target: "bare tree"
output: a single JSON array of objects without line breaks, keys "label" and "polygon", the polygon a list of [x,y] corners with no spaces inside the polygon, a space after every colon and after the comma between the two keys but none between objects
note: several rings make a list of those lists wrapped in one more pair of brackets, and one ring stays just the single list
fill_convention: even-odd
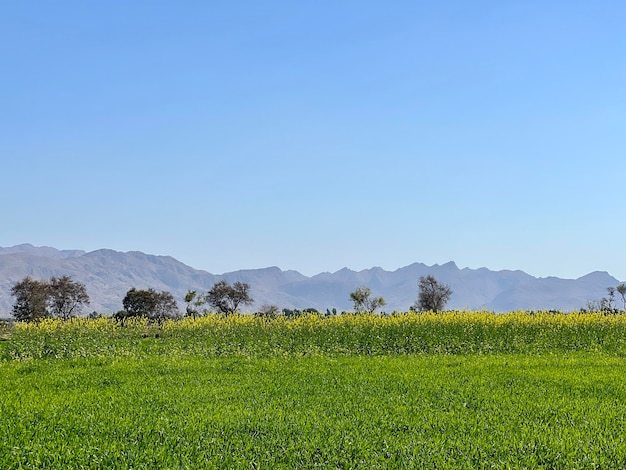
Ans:
[{"label": "bare tree", "polygon": [[598,300],[588,300],[585,302],[585,306],[584,310],[588,312],[594,312],[601,311],[602,309],[602,301]]},{"label": "bare tree", "polygon": [[433,311],[438,312],[444,309],[453,292],[449,286],[441,283],[432,275],[420,277],[418,284],[418,299],[411,309],[422,311]]},{"label": "bare tree", "polygon": [[220,280],[205,295],[206,302],[213,307],[219,312],[226,315],[230,315],[236,312],[240,305],[249,305],[254,302],[249,293],[250,287],[247,283],[236,282],[231,286],[226,280]]},{"label": "bare tree", "polygon": [[258,317],[271,319],[276,318],[279,314],[279,308],[277,305],[269,304],[263,304],[255,314]]},{"label": "bare tree", "polygon": [[614,287],[607,287],[606,290],[607,290],[608,298],[604,299],[606,300],[606,309],[609,310],[613,310],[614,306],[613,306],[615,299],[616,288]]},{"label": "bare tree", "polygon": [[617,292],[619,293],[621,297],[623,302],[624,309],[626,312],[626,284],[620,283],[616,288]]},{"label": "bare tree", "polygon": [[358,287],[354,292],[350,293],[350,299],[352,300],[354,307],[354,311],[358,313],[364,312],[372,314],[377,308],[387,305],[383,297],[371,297],[371,289],[368,287]]}]

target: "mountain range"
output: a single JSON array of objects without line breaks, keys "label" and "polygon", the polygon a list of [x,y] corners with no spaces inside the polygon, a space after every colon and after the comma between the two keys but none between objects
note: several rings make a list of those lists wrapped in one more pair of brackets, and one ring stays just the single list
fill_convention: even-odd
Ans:
[{"label": "mountain range", "polygon": [[218,275],[192,268],[169,256],[155,256],[136,251],[122,252],[106,249],[87,252],[80,250],[64,250],[23,244],[0,249],[0,317],[8,317],[13,301],[10,292],[12,286],[27,275],[35,279],[48,279],[52,276],[68,275],[85,284],[92,303],[82,313],[95,312],[109,313],[121,310],[124,294],[131,288],[152,288],[171,292],[183,309],[183,299],[188,289],[206,293],[216,281],[224,279],[230,282],[241,281],[249,284],[255,303],[247,309],[252,312],[264,304],[273,304],[283,308],[306,308],[351,310],[350,292],[360,286],[370,287],[374,295],[384,297],[387,302],[384,311],[406,311],[414,303],[417,296],[417,282],[421,276],[432,275],[441,282],[449,285],[453,293],[447,308],[472,310],[481,309],[499,312],[517,310],[543,309],[574,310],[585,306],[586,301],[599,299],[606,295],[606,288],[621,283],[606,272],[595,271],[577,279],[565,279],[554,277],[538,278],[521,271],[460,268],[453,262],[430,266],[418,262],[390,272],[377,267],[356,272],[347,268],[332,273],[326,272],[309,277],[292,270],[284,271],[276,267],[236,271]]}]

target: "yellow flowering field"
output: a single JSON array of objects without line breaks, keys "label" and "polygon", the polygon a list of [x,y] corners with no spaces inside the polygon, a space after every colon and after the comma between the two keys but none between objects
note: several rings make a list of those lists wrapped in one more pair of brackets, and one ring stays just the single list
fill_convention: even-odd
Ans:
[{"label": "yellow flowering field", "polygon": [[332,316],[308,315],[292,319],[282,317],[267,319],[249,315],[224,316],[215,314],[195,318],[189,317],[155,324],[140,318],[119,322],[110,318],[61,320],[49,319],[34,323],[16,323],[5,331],[0,346],[0,359],[5,360],[46,357],[53,358],[160,355],[241,356],[303,355],[320,354],[365,355],[446,354],[505,352],[540,353],[551,351],[602,351],[614,353],[626,352],[626,315],[608,315],[601,313],[512,312],[503,314],[487,312],[450,311],[442,313],[396,313],[389,315],[345,314]]}]

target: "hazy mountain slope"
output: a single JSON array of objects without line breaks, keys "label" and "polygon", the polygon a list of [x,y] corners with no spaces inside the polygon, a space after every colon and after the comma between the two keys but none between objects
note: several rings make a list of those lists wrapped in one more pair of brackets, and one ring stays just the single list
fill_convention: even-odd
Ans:
[{"label": "hazy mountain slope", "polygon": [[84,250],[60,250],[50,247],[36,247],[30,244],[22,244],[11,247],[4,248],[0,246],[0,254],[24,253],[55,258],[66,258],[80,256],[86,253]]},{"label": "hazy mountain slope", "polygon": [[84,283],[93,302],[84,312],[113,312],[119,310],[125,293],[132,287],[166,290],[172,293],[180,303],[189,289],[205,292],[220,278],[231,282],[240,281],[249,283],[255,303],[249,311],[263,304],[275,304],[282,308],[306,308],[350,310],[349,293],[359,286],[369,286],[375,295],[381,295],[388,301],[384,311],[405,311],[413,304],[417,296],[417,283],[420,276],[432,274],[440,281],[450,285],[454,293],[448,306],[452,308],[483,309],[498,311],[550,308],[573,310],[584,306],[586,301],[598,299],[606,294],[606,287],[618,285],[619,281],[605,272],[591,273],[578,279],[536,278],[521,271],[491,271],[485,268],[475,269],[459,269],[454,262],[431,266],[415,263],[391,272],[377,267],[356,272],[346,268],[333,273],[322,273],[309,278],[295,271],[283,271],[276,267],[239,271],[217,275],[192,268],[168,256],[157,256],[136,252],[123,253],[104,249],[87,253],[77,250],[57,250],[53,248],[21,245],[14,247],[0,249],[0,316],[7,316],[13,301],[10,295],[11,286],[27,275],[37,279],[47,279],[51,276],[69,275],[76,280]]},{"label": "hazy mountain slope", "polygon": [[9,297],[11,285],[28,275],[37,279],[47,279],[51,276],[71,275],[73,279],[85,283],[92,302],[87,311],[113,312],[122,309],[121,302],[126,292],[132,287],[171,291],[181,301],[188,289],[208,290],[218,278],[206,272],[196,270],[170,257],[151,256],[138,252],[121,253],[110,250],[98,250],[77,257],[69,258],[49,258],[22,253],[0,255],[0,312],[8,312],[13,299]]}]

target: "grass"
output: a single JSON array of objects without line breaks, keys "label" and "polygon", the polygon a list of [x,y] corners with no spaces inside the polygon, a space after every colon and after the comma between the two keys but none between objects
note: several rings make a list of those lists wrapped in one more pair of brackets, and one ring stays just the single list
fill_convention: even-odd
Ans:
[{"label": "grass", "polygon": [[[122,329],[106,321],[15,326],[0,346],[0,468],[532,468],[626,468],[626,438],[622,432],[626,416],[626,361],[623,356],[624,321],[615,317],[536,316],[516,314],[504,320],[486,315],[460,317],[382,318],[309,319],[300,323],[266,322],[250,319],[213,319],[155,327],[138,323]],[[498,333],[507,335],[508,341],[496,341]]]},{"label": "grass", "polygon": [[4,364],[0,392],[0,468],[438,468],[622,468],[626,463],[626,445],[622,431],[626,410],[623,359],[588,353],[573,353],[565,357],[530,357],[523,355],[391,357],[232,358],[160,358],[131,361],[124,359],[77,359],[61,361],[16,362]]}]

